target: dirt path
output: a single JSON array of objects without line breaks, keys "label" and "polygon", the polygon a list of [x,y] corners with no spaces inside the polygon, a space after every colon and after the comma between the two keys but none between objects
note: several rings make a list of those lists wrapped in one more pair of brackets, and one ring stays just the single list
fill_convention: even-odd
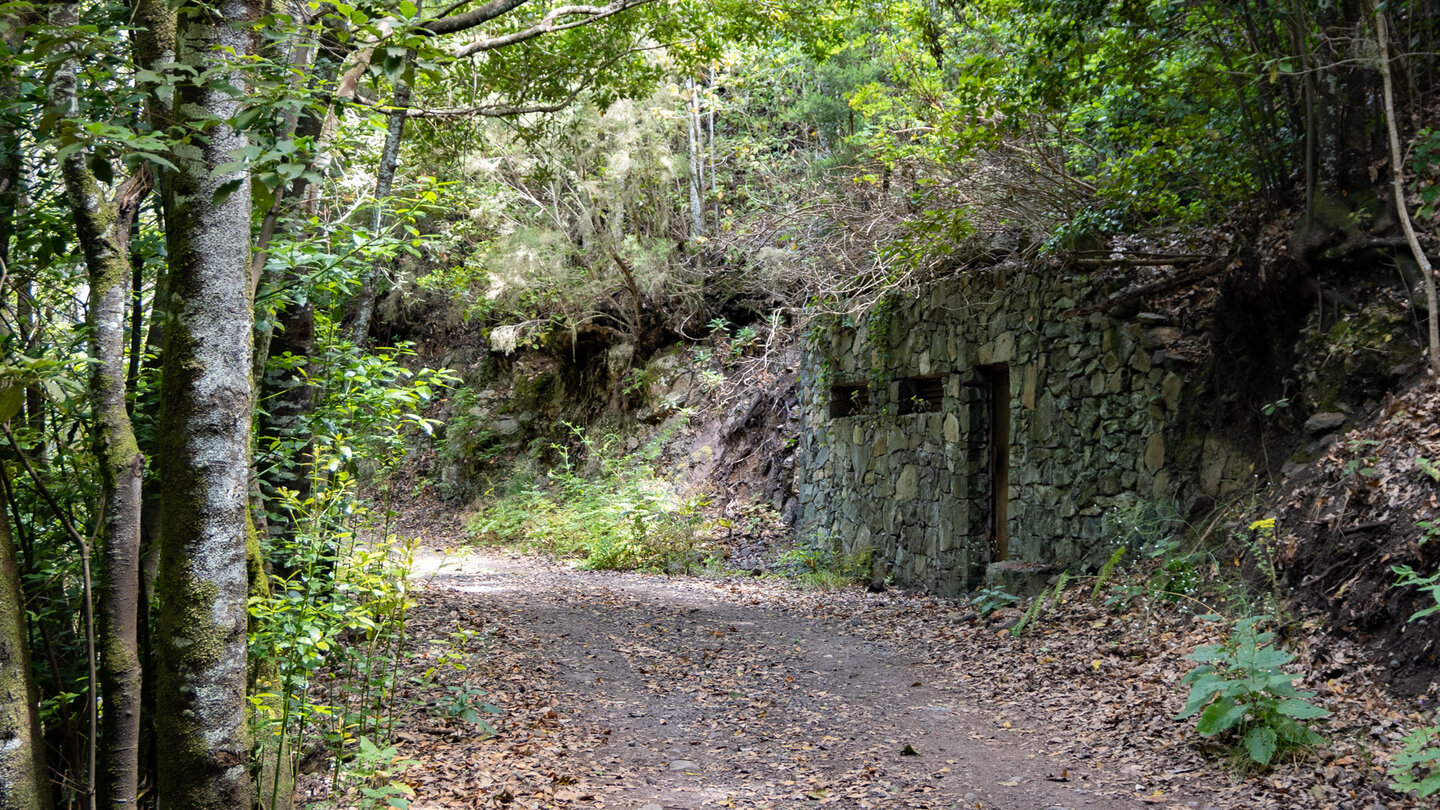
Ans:
[{"label": "dirt path", "polygon": [[843,607],[787,590],[776,582],[724,581],[579,571],[530,559],[480,553],[446,561],[421,560],[433,579],[421,592],[418,622],[483,628],[494,640],[485,664],[462,674],[505,711],[500,738],[482,742],[460,722],[421,725],[407,735],[407,752],[424,763],[417,808],[458,806],[605,807],[641,810],[712,807],[782,808],[830,804],[849,808],[1098,808],[1152,806],[1206,807],[1208,802],[1174,792],[1153,792],[1122,771],[1083,762],[1046,721],[1043,709],[1021,713],[979,695],[971,678],[939,664],[922,640],[889,640],[891,611],[868,611],[865,594],[852,593]]}]

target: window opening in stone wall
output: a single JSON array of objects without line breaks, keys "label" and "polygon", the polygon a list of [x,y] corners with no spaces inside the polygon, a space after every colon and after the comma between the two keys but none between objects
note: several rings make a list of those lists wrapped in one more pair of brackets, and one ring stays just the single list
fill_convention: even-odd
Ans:
[{"label": "window opening in stone wall", "polygon": [[941,411],[944,397],[944,376],[932,376],[905,378],[899,381],[899,414],[907,414],[935,412]]},{"label": "window opening in stone wall", "polygon": [[999,562],[1008,559],[1009,454],[1011,406],[1009,365],[1004,364],[982,366],[983,378],[987,385],[989,425],[990,429],[988,459],[990,534],[992,561]]},{"label": "window opening in stone wall", "polygon": [[831,387],[830,418],[847,417],[865,412],[870,405],[869,387],[861,382],[856,384],[839,384]]}]

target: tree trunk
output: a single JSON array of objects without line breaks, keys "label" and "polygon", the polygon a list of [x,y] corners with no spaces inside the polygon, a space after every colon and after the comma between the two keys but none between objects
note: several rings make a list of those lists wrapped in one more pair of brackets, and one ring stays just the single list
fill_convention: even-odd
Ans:
[{"label": "tree trunk", "polygon": [[204,138],[175,148],[165,196],[171,310],[166,334],[160,416],[160,464],[162,495],[156,731],[166,748],[158,767],[158,799],[160,810],[239,810],[250,806],[249,741],[246,724],[247,536],[246,492],[251,415],[251,356],[253,312],[249,274],[251,182],[245,171],[214,172],[247,145],[247,137],[226,124],[239,111],[240,94],[217,86],[222,76],[233,89],[246,86],[241,61],[255,49],[251,24],[264,10],[258,0],[223,0],[216,7],[183,7],[177,17],[176,61],[209,78],[207,84],[194,84],[182,73],[173,114],[178,126],[204,128]]},{"label": "tree trunk", "polygon": [[[99,625],[100,686],[104,704],[99,774],[93,779],[99,807],[114,810],[134,807],[137,799],[141,684],[141,665],[137,646],[139,582],[141,486],[143,464],[126,404],[125,325],[131,273],[129,250],[130,228],[150,182],[144,171],[122,185],[113,200],[107,199],[82,150],[72,153],[61,163],[67,198],[88,270],[91,374],[89,396],[96,429],[96,450],[102,484],[104,576],[100,586]],[[74,115],[77,86],[74,60],[69,60],[57,71],[51,100],[62,115]],[[57,23],[73,25],[77,16],[75,4],[57,6]]]},{"label": "tree trunk", "polygon": [[38,700],[32,679],[23,599],[20,587],[15,551],[7,521],[0,513],[0,787],[0,810],[44,810],[50,807],[50,791],[46,776],[38,715]]},{"label": "tree trunk", "polygon": [[1427,318],[1431,374],[1440,378],[1440,302],[1434,270],[1418,241],[1408,210],[1404,190],[1404,166],[1394,102],[1393,82],[1390,61],[1386,13],[1376,10],[1375,22],[1383,84],[1383,97],[1392,167],[1392,186],[1397,215],[1401,223],[1406,239],[1424,279],[1427,301]]},{"label": "tree trunk", "polygon": [[63,170],[69,201],[89,272],[90,302],[88,309],[91,360],[90,399],[94,416],[104,509],[103,552],[106,564],[100,590],[100,665],[105,714],[102,730],[102,775],[98,783],[101,808],[132,808],[136,800],[140,711],[140,664],[137,647],[142,459],[126,407],[125,320],[130,270],[128,251],[129,218],[133,217],[145,183],[126,182],[115,201],[106,200],[82,153],[75,153],[65,160]]},{"label": "tree trunk", "polygon": [[698,95],[699,89],[697,83],[692,79],[687,83],[692,97],[687,100],[687,118],[690,173],[689,182],[689,199],[691,218],[691,240],[697,240],[704,236],[704,216],[702,206],[701,194],[703,179],[703,159],[701,155],[699,109]]},{"label": "tree trunk", "polygon": [[[411,86],[402,76],[396,80],[393,103],[388,122],[387,133],[377,174],[374,204],[376,208],[372,225],[377,236],[387,219],[384,215],[392,191],[404,126],[410,104]],[[351,330],[351,340],[357,346],[362,346],[368,336],[384,263],[376,259],[365,277],[354,308],[355,318]],[[414,59],[414,51],[407,52],[407,61]]]},{"label": "tree trunk", "polygon": [[[315,372],[314,366],[292,367],[287,363],[266,370],[262,390],[266,407],[258,423],[262,442],[274,440],[291,443],[293,449],[285,453],[290,464],[272,466],[261,474],[262,489],[273,513],[281,513],[285,509],[274,493],[280,488],[291,490],[301,502],[310,495],[314,445],[308,430],[307,420],[314,408],[315,389],[305,371]],[[282,328],[271,337],[270,357],[282,357],[287,353],[306,362],[315,354],[315,308],[308,301],[302,304],[292,304],[275,315]],[[272,536],[290,537],[294,532],[295,515],[286,520],[273,523],[269,527]]]}]

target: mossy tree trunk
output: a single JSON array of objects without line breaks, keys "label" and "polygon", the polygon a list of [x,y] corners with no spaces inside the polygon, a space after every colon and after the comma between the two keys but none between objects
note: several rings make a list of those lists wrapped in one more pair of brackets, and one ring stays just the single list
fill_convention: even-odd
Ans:
[{"label": "mossy tree trunk", "polygon": [[38,702],[31,674],[26,624],[15,551],[7,523],[0,509],[0,810],[45,810],[50,807],[50,792],[44,764],[38,713]]},{"label": "mossy tree trunk", "polygon": [[[90,395],[105,510],[102,543],[105,566],[100,590],[99,663],[104,712],[100,744],[101,772],[92,780],[98,793],[98,807],[114,810],[134,807],[137,801],[139,737],[141,714],[141,665],[137,643],[140,575],[140,521],[143,462],[126,405],[125,323],[131,274],[129,247],[130,228],[150,184],[144,170],[120,186],[112,200],[107,198],[82,150],[73,152],[61,163],[67,198],[88,271],[89,291],[88,321],[91,364]],[[73,116],[77,93],[76,60],[61,64],[52,89],[52,102],[63,116]],[[68,3],[57,6],[54,13],[60,24],[75,25],[78,6]]]},{"label": "mossy tree trunk", "polygon": [[215,172],[247,145],[247,136],[229,126],[239,109],[245,79],[240,61],[255,51],[253,24],[264,11],[257,0],[223,0],[213,5],[185,3],[177,13],[176,62],[195,71],[182,73],[172,116],[176,124],[203,136],[175,147],[165,189],[170,308],[164,353],[160,419],[161,553],[158,587],[156,732],[166,749],[158,764],[158,799],[161,810],[238,810],[251,806],[246,708],[247,490],[251,411],[251,357],[253,310],[249,278],[250,184],[245,171]]}]

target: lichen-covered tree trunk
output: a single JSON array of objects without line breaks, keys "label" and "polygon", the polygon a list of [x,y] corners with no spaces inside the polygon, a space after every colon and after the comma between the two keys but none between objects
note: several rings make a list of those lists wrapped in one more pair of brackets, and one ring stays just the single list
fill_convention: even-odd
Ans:
[{"label": "lichen-covered tree trunk", "polygon": [[249,278],[250,185],[244,171],[215,172],[248,144],[246,136],[229,126],[239,108],[244,79],[240,61],[254,50],[252,23],[261,15],[261,2],[225,0],[214,5],[185,4],[178,13],[176,60],[202,79],[182,78],[172,117],[201,136],[174,149],[165,191],[170,307],[163,364],[159,462],[162,492],[156,732],[165,747],[158,766],[158,800],[161,810],[240,810],[251,805],[246,707],[247,487],[251,413],[251,342],[253,315]]},{"label": "lichen-covered tree trunk", "polygon": [[24,613],[14,546],[5,517],[0,513],[0,810],[45,810],[50,804],[37,710],[38,704],[32,679]]},{"label": "lichen-covered tree trunk", "polygon": [[[141,703],[141,666],[137,644],[139,587],[141,484],[143,464],[126,404],[125,321],[131,271],[128,247],[130,226],[148,186],[148,174],[137,175],[122,185],[113,200],[107,198],[82,152],[74,152],[61,163],[66,193],[88,271],[91,372],[90,395],[105,508],[102,545],[105,562],[99,605],[99,665],[104,714],[100,744],[101,766],[95,781],[99,808],[117,809],[134,807],[137,799],[139,738]],[[72,115],[77,93],[75,61],[66,61],[56,73],[52,99],[62,114]],[[57,5],[54,15],[61,24],[74,25],[77,16],[75,4]]]}]

